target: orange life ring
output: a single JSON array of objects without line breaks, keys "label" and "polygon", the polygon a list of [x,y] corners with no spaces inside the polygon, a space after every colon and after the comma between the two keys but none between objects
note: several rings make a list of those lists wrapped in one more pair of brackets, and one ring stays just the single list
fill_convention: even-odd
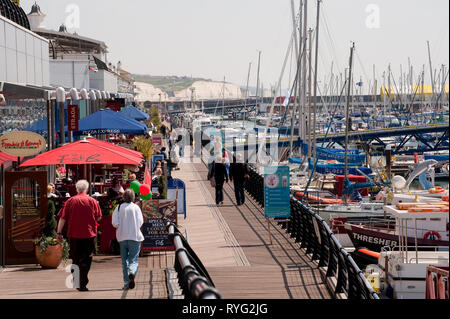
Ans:
[{"label": "orange life ring", "polygon": [[430,239],[428,238],[432,235],[437,237],[437,240],[441,240],[441,236],[438,232],[434,231],[430,231],[425,234],[423,239]]}]

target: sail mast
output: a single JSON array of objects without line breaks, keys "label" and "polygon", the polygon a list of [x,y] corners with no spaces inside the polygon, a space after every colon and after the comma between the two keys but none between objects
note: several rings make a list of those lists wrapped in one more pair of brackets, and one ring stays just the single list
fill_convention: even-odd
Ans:
[{"label": "sail mast", "polygon": [[[345,168],[344,185],[345,185],[347,181],[348,171],[348,143],[349,121],[349,108],[350,96],[352,85],[352,80],[351,82],[352,76],[353,52],[355,47],[355,46],[354,42],[353,44],[350,51],[349,71],[348,84],[347,98],[346,105],[346,120],[345,141]],[[343,201],[344,205],[348,205],[347,198],[347,194],[343,193]]]},{"label": "sail mast", "polygon": [[301,104],[302,114],[300,121],[303,121],[302,139],[305,140],[306,138],[306,120],[305,122],[306,114],[306,106],[307,78],[306,56],[307,38],[307,13],[308,1],[304,0],[303,19],[303,48],[302,77],[301,75],[302,80],[302,84],[301,88],[302,94],[300,95],[302,103]]},{"label": "sail mast", "polygon": [[312,130],[313,128],[313,150],[312,148],[314,158],[316,158],[316,116],[317,90],[317,86],[318,66],[318,62],[319,40],[319,32],[320,10],[320,6],[321,0],[318,0],[317,3],[316,32],[315,47],[315,61],[314,82],[314,97],[313,108],[314,114]]}]

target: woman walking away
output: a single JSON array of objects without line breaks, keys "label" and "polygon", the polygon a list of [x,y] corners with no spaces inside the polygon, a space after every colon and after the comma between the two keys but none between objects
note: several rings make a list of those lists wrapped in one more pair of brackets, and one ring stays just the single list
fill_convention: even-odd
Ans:
[{"label": "woman walking away", "polygon": [[134,204],[135,196],[133,189],[127,189],[123,196],[124,202],[115,209],[112,218],[112,223],[116,230],[116,236],[120,246],[124,285],[123,289],[133,289],[135,286],[135,280],[138,270],[138,255],[139,257],[141,242],[145,239],[140,229],[143,224],[143,216],[141,210],[138,205]]},{"label": "woman walking away", "polygon": [[220,155],[218,156],[217,156],[216,160],[212,168],[212,170],[208,178],[214,177],[216,193],[216,204],[218,205],[222,205],[224,200],[223,189],[223,187],[225,180],[228,184],[228,176],[226,168],[224,164],[224,160]]}]

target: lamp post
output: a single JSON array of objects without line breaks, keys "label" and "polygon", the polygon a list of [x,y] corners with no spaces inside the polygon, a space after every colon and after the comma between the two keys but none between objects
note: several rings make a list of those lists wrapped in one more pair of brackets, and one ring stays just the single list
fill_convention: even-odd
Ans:
[{"label": "lamp post", "polygon": [[94,90],[90,90],[92,91],[89,91],[89,107],[87,107],[88,110],[87,115],[94,113],[94,107],[96,98],[96,94]]},{"label": "lamp post", "polygon": [[65,141],[65,121],[64,106],[66,98],[64,88],[60,87],[59,86],[56,90],[56,100],[59,107],[59,113],[60,133],[60,137],[59,144],[60,146],[64,145]]}]

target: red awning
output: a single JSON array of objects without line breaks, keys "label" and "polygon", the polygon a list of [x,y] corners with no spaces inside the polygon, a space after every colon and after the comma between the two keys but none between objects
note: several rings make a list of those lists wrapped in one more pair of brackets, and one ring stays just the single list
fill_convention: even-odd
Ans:
[{"label": "red awning", "polygon": [[16,161],[17,159],[17,157],[1,152],[0,153],[0,165],[6,163],[4,162],[12,161]]},{"label": "red awning", "polygon": [[81,165],[82,164],[116,164],[139,165],[143,160],[142,154],[105,142],[100,141],[93,138],[89,138],[78,141],[38,155],[34,158],[23,163],[20,167],[29,166],[54,165],[63,164]]}]

